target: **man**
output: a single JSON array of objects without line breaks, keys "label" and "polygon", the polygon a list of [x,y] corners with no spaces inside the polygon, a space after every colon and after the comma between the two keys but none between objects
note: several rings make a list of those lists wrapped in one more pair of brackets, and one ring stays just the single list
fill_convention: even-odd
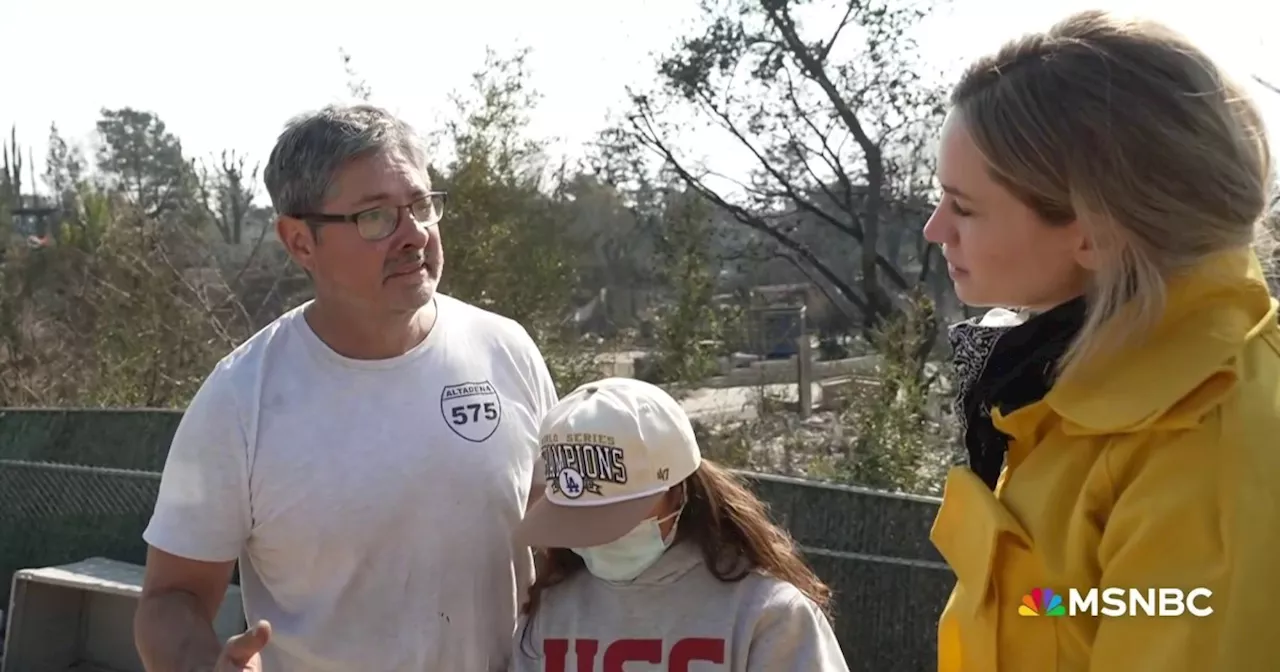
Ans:
[{"label": "man", "polygon": [[[474,672],[506,669],[518,602],[533,575],[529,551],[511,544],[512,529],[522,516],[534,471],[539,418],[557,399],[540,351],[520,325],[436,292],[444,263],[439,227],[446,196],[431,189],[422,142],[410,127],[379,108],[333,107],[291,120],[270,156],[264,179],[278,217],[278,239],[313,281],[315,298],[276,320],[220,362],[187,408],[168,455],[155,511],[144,537],[150,546],[143,597],[135,619],[136,643],[149,672],[258,669],[274,672],[341,670]],[[210,627],[238,558],[246,616],[255,627],[224,645]]]}]

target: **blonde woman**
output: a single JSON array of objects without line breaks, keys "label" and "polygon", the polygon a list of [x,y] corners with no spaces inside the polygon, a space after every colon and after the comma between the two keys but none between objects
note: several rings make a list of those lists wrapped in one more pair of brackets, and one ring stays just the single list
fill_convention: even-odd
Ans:
[{"label": "blonde woman", "polygon": [[971,463],[950,473],[932,538],[959,579],[939,623],[940,671],[1242,672],[1280,669],[1280,624],[1271,613],[1280,591],[1280,333],[1261,263],[1273,260],[1257,236],[1270,196],[1271,158],[1259,112],[1244,91],[1187,40],[1161,25],[1087,12],[1015,41],[971,66],[955,88],[939,151],[940,203],[924,229],[928,240],[941,245],[958,297],[969,305],[997,308],[983,317],[952,329],[960,393],[956,402]]}]

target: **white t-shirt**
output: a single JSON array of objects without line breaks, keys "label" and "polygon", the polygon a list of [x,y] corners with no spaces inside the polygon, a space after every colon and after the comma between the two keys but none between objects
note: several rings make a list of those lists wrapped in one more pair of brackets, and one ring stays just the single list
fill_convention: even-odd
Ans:
[{"label": "white t-shirt", "polygon": [[523,514],[533,472],[539,419],[557,401],[553,383],[535,343],[518,323],[437,293],[438,319],[428,338],[412,351],[390,360],[362,361],[342,357],[326,346],[308,326],[300,306],[279,318],[221,361],[186,409],[168,455],[155,511],[143,539],[174,555],[206,561],[239,560],[246,617],[271,621],[274,635],[263,660],[266,672],[378,671],[477,672],[506,669],[519,600],[533,575],[529,549],[513,547],[510,533]]}]

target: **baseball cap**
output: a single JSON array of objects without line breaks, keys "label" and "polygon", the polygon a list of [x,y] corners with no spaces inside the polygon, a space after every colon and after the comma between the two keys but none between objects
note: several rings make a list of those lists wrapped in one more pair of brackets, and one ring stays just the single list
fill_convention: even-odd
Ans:
[{"label": "baseball cap", "polygon": [[513,535],[517,544],[541,548],[582,548],[604,544],[620,538],[645,519],[663,494],[692,475],[701,465],[701,455],[687,414],[671,396],[655,385],[629,378],[608,378],[580,386],[557,403],[543,419],[540,428],[540,445],[546,482],[544,496],[530,507]]}]

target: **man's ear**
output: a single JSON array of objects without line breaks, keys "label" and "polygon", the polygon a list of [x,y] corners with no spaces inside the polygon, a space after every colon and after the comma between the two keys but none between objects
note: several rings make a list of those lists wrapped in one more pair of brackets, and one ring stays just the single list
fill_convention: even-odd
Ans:
[{"label": "man's ear", "polygon": [[315,250],[318,244],[319,232],[298,218],[281,215],[276,219],[276,231],[279,239],[290,257],[304,269],[309,272],[313,270]]}]

